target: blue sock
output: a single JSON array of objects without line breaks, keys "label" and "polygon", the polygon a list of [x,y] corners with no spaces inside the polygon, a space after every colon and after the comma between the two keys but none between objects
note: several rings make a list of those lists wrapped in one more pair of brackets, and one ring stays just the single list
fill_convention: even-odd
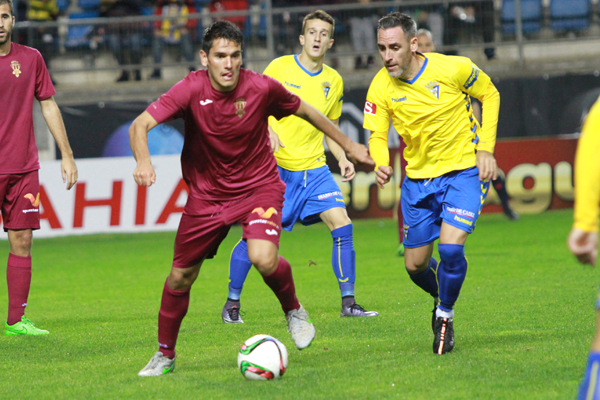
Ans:
[{"label": "blue sock", "polygon": [[588,362],[584,378],[580,386],[577,398],[579,400],[588,400],[586,399],[596,400],[600,399],[600,353],[596,352],[591,352],[588,358]]},{"label": "blue sock", "polygon": [[427,268],[423,271],[416,274],[409,274],[409,276],[414,283],[426,292],[435,297],[439,296],[438,288],[438,284],[436,274],[438,264],[436,260],[432,257]]},{"label": "blue sock", "polygon": [[333,270],[338,281],[342,297],[350,296],[354,296],[355,270],[355,253],[353,245],[353,225],[350,224],[343,227],[330,231],[333,239],[332,264]]},{"label": "blue sock", "polygon": [[229,290],[228,298],[232,300],[239,300],[240,298],[244,283],[247,277],[248,273],[252,266],[248,256],[247,242],[241,239],[232,251],[230,261]]},{"label": "blue sock", "polygon": [[439,308],[445,311],[451,311],[458,298],[461,288],[466,276],[467,270],[467,261],[464,254],[464,245],[448,244],[439,244],[438,248],[441,260],[437,272],[439,287],[440,303]]}]

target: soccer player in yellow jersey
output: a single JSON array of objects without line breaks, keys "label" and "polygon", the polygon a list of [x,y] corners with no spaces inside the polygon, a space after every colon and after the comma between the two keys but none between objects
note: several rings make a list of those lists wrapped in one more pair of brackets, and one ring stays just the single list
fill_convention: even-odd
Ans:
[{"label": "soccer player in yellow jersey", "polygon": [[[407,162],[406,175],[402,188],[401,204],[404,220],[405,267],[412,281],[434,297],[436,305],[432,322],[434,333],[433,352],[440,355],[450,351],[454,348],[453,309],[467,272],[467,261],[464,254],[464,247],[468,234],[472,232],[489,188],[489,181],[496,177],[496,162],[493,155],[499,109],[499,95],[490,78],[467,58],[430,53],[425,55],[417,51],[416,23],[407,15],[393,11],[378,22],[378,48],[385,67],[374,78],[368,91],[364,114],[364,127],[372,132],[369,141],[371,155],[376,163],[376,181],[380,187],[389,182],[392,175],[387,142],[390,119],[406,144],[404,155]],[[483,130],[472,114],[470,96],[477,98],[483,103]],[[440,264],[432,257],[433,243],[439,237]]]},{"label": "soccer player in yellow jersey", "polygon": [[[581,263],[595,265],[598,253],[598,221],[600,201],[600,159],[598,155],[600,151],[600,97],[593,106],[586,118],[582,131],[582,135],[579,140],[575,163],[575,191],[574,224],[568,239],[568,247]],[[595,400],[600,399],[600,297],[596,304],[597,314],[597,321],[596,334],[591,347],[585,376],[579,392],[578,399]]]},{"label": "soccer player in yellow jersey", "polygon": [[[378,316],[377,312],[367,311],[355,301],[355,253],[353,245],[353,225],[347,214],[342,194],[327,165],[323,143],[323,133],[302,119],[294,116],[277,119],[270,117],[269,128],[281,179],[286,185],[282,222],[283,229],[291,231],[297,220],[306,226],[323,221],[330,230],[333,239],[332,266],[337,278],[342,298],[341,316],[362,317]],[[272,61],[263,73],[281,82],[287,89],[306,101],[320,111],[337,125],[342,110],[343,84],[341,76],[333,69],[323,63],[326,52],[333,44],[334,19],[324,11],[318,10],[306,16],[303,21],[302,34],[299,38],[302,49],[301,54],[281,57]],[[244,282],[251,267],[246,242],[242,239],[232,251],[230,263],[230,277],[228,298],[223,308],[222,318],[225,323],[244,323],[239,314],[241,293]],[[347,159],[342,147],[325,136],[330,151],[336,158],[345,182],[355,176],[354,165]]]}]

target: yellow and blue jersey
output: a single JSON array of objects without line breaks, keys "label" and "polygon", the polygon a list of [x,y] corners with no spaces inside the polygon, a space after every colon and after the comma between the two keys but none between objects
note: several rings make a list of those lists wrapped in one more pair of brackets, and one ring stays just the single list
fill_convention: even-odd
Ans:
[{"label": "yellow and blue jersey", "polygon": [[600,157],[597,156],[600,152],[600,97],[593,106],[586,118],[582,131],[582,135],[579,140],[575,163],[575,196],[574,219],[574,227],[581,229],[587,232],[594,232],[598,231],[598,225],[600,198]]},{"label": "yellow and blue jersey", "polygon": [[[499,96],[489,77],[467,58],[430,53],[425,54],[417,53],[423,60],[423,66],[411,81],[390,77],[386,69],[380,70],[371,83],[367,96],[364,113],[364,128],[371,130],[370,152],[377,166],[389,165],[389,155],[387,142],[390,120],[406,144],[404,156],[407,162],[406,175],[413,179],[427,179],[441,176],[452,171],[463,170],[476,165],[475,149],[493,152],[494,148],[499,107]],[[484,106],[483,131],[473,115],[470,96],[480,99]]]},{"label": "yellow and blue jersey", "polygon": [[[318,110],[331,120],[337,120],[341,115],[343,96],[343,82],[341,76],[332,68],[324,64],[322,69],[315,73],[310,73],[299,63],[297,54],[278,58],[272,61],[265,70],[265,74],[281,82],[287,89]],[[278,165],[290,171],[299,171],[317,168],[326,165],[325,153],[323,143],[323,133],[301,118],[292,115],[278,120],[272,117],[269,120],[269,124],[278,135],[285,147],[280,149],[275,155]]]}]

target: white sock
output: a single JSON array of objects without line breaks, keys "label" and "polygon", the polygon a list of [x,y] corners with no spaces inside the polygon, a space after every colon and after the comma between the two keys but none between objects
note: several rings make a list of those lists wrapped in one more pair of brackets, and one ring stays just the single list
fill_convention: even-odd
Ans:
[{"label": "white sock", "polygon": [[438,307],[436,310],[436,317],[440,317],[444,318],[451,319],[454,317],[454,312],[453,308],[450,312],[442,310]]}]

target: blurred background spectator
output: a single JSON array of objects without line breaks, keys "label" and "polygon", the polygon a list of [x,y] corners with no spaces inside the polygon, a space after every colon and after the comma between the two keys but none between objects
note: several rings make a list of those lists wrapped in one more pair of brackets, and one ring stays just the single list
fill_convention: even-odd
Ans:
[{"label": "blurred background spectator", "polygon": [[[48,69],[50,69],[50,60],[56,48],[56,40],[59,30],[55,27],[35,27],[26,31],[32,36],[28,40],[29,45],[39,50]],[[39,22],[47,22],[56,20],[59,12],[57,0],[29,0],[27,8],[27,20]],[[52,79],[53,84],[57,83]]]},{"label": "blurred background spectator", "polygon": [[[471,36],[475,34],[482,35],[483,43],[492,43],[494,40],[494,0],[484,0],[479,2],[468,2],[452,3],[448,5],[444,28],[444,45],[458,45],[460,36]],[[490,46],[483,49],[488,60],[496,58],[494,46]],[[446,54],[453,55],[457,55],[459,51],[453,50],[448,50]]]},{"label": "blurred background spectator", "polygon": [[[155,15],[164,17],[163,19],[155,22],[152,51],[154,62],[159,65],[162,61],[163,47],[166,44],[172,46],[180,46],[181,54],[185,60],[189,62],[188,70],[193,71],[195,68],[193,63],[195,55],[193,40],[199,20],[187,18],[189,14],[197,13],[197,11],[192,0],[158,0]],[[160,67],[155,67],[149,79],[161,79],[162,76]]]},{"label": "blurred background spectator", "polygon": [[[377,41],[375,33],[377,22],[380,17],[377,12],[377,9],[367,9],[355,14],[349,19],[350,27],[350,31],[353,49],[358,54],[355,59],[354,69],[365,69],[375,66],[374,55],[377,51],[376,45]],[[372,0],[357,0],[361,4],[368,4]]]},{"label": "blurred background spectator", "polygon": [[[111,51],[121,67],[128,64],[141,65],[142,57],[142,37],[139,24],[125,23],[120,23],[116,24],[108,24],[106,27],[107,38]],[[100,16],[109,18],[116,17],[122,17],[143,15],[144,3],[142,0],[102,0]],[[128,81],[130,78],[130,71],[124,68],[116,82]],[[140,68],[134,68],[131,74],[136,81],[141,81],[141,72]]]},{"label": "blurred background spectator", "polygon": [[[248,10],[248,0],[211,0],[209,8],[210,12],[219,12],[241,10]],[[215,20],[226,20],[231,22],[237,25],[243,33],[245,31],[247,16],[231,16],[233,17],[218,18]]]}]

